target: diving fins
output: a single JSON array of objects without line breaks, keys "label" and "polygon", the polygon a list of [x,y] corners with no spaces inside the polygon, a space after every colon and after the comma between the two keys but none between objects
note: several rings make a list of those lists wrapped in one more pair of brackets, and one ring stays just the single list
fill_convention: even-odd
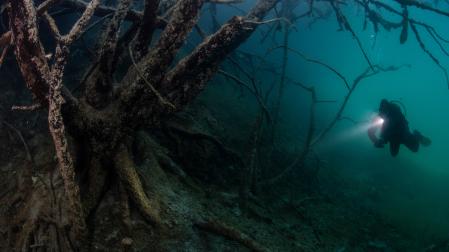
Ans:
[{"label": "diving fins", "polygon": [[431,140],[427,137],[423,136],[419,131],[415,130],[414,129],[414,133],[417,137],[418,136],[420,144],[423,146],[427,146],[431,145]]}]

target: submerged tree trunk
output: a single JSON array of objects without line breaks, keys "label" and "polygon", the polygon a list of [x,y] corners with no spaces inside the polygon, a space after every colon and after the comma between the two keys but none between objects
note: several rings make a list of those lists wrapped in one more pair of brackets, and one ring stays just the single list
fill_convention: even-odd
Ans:
[{"label": "submerged tree trunk", "polygon": [[[86,4],[81,1],[73,1],[77,7],[85,7],[83,14],[67,35],[62,35],[53,19],[46,11],[60,1],[48,0],[36,8],[32,0],[10,0],[10,23],[16,57],[25,82],[40,105],[49,109],[49,127],[52,134],[59,163],[59,174],[62,178],[64,191],[69,204],[62,208],[71,215],[63,230],[70,230],[71,235],[65,237],[58,219],[53,229],[50,221],[42,217],[52,213],[53,208],[37,210],[36,218],[44,221],[28,221],[15,248],[27,251],[33,244],[31,237],[47,236],[48,240],[35,241],[51,250],[76,251],[86,248],[86,231],[84,227],[86,219],[93,214],[111,181],[117,181],[128,197],[122,195],[119,199],[129,199],[147,221],[160,231],[164,229],[159,210],[157,199],[151,199],[147,196],[135,166],[129,144],[132,140],[135,131],[143,127],[157,126],[171,114],[182,109],[194,99],[217,70],[224,58],[248,38],[256,28],[258,24],[278,0],[259,0],[246,17],[233,17],[214,34],[208,37],[191,53],[171,68],[176,55],[198,19],[204,0],[189,0],[177,1],[171,11],[170,17],[154,47],[148,48],[155,26],[158,1],[146,0],[143,16],[135,16],[140,29],[135,38],[122,40],[125,44],[120,42],[119,31],[124,20],[129,17],[131,0],[118,0],[118,8],[112,10],[113,14],[102,37],[98,57],[81,86],[86,87],[82,96],[76,97],[61,85],[70,46],[86,28],[89,20],[95,13],[105,13],[111,9],[99,6],[99,0],[93,0]],[[129,50],[117,50],[118,46],[129,48],[133,62],[117,89],[113,86],[112,77],[116,69],[111,63],[121,56],[116,53],[125,53]],[[47,54],[40,40],[37,20],[41,17],[45,19],[57,45],[54,62],[46,59]],[[70,151],[68,135],[72,136],[78,151]],[[83,172],[76,176],[75,171]]]}]

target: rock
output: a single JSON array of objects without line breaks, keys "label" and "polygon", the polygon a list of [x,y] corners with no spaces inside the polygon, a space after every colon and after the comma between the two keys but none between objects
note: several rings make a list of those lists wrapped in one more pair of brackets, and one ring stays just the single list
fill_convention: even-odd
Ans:
[{"label": "rock", "polygon": [[347,251],[345,246],[339,248],[335,251],[338,252],[346,252]]},{"label": "rock", "polygon": [[123,251],[132,251],[133,240],[129,237],[126,237],[121,240],[121,244],[123,248]]},{"label": "rock", "polygon": [[133,244],[133,240],[129,237],[126,237],[121,240],[121,244],[125,247],[129,247]]},{"label": "rock", "polygon": [[105,241],[109,242],[110,241],[117,238],[118,232],[118,230],[114,230],[113,232],[108,235],[105,239]]},{"label": "rock", "polygon": [[372,241],[368,242],[368,247],[374,249],[375,249],[379,251],[389,251],[388,248],[387,244],[383,241]]}]

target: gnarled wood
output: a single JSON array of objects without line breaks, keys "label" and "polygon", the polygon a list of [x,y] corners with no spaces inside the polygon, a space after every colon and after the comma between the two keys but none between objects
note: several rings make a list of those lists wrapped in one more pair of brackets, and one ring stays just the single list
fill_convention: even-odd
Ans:
[{"label": "gnarled wood", "polygon": [[239,231],[238,230],[223,223],[212,219],[208,219],[204,221],[199,221],[195,223],[195,226],[206,231],[212,232],[212,233],[223,236],[229,239],[234,240],[239,242],[252,251],[261,252],[267,252],[268,250],[249,237],[249,236]]},{"label": "gnarled wood", "polygon": [[148,198],[144,190],[140,179],[138,174],[135,169],[135,165],[129,152],[125,145],[120,146],[117,154],[115,160],[116,171],[121,183],[128,193],[131,200],[134,202],[144,218],[148,221],[154,225],[159,226],[161,225],[161,221],[159,213],[155,208],[152,203]]},{"label": "gnarled wood", "polygon": [[48,83],[48,78],[50,75],[50,70],[45,57],[45,51],[39,39],[39,34],[37,24],[37,19],[36,10],[31,0],[18,0],[16,1],[10,1],[11,6],[10,15],[10,21],[15,53],[18,64],[27,86],[40,103],[45,106],[47,105]]},{"label": "gnarled wood", "polygon": [[151,121],[145,120],[149,117],[159,116],[161,112],[166,112],[168,108],[160,108],[158,103],[154,104],[155,96],[148,84],[142,79],[145,78],[149,81],[151,85],[157,89],[161,86],[161,81],[170,65],[173,61],[176,54],[182,45],[198,19],[199,12],[204,0],[185,0],[177,3],[173,14],[157,43],[147,55],[138,64],[138,68],[143,71],[143,76],[139,75],[135,67],[131,67],[124,78],[122,82],[125,86],[119,93],[120,101],[120,108],[128,125],[131,120],[138,125],[142,123],[151,123]]},{"label": "gnarled wood", "polygon": [[225,59],[225,57],[239,46],[251,35],[258,26],[256,22],[246,22],[247,20],[254,21],[260,21],[275,5],[279,1],[275,0],[261,0],[250,11],[246,17],[234,17],[221,27],[221,29],[201,43],[191,54],[179,62],[175,68],[168,73],[163,82],[163,93],[167,94],[170,100],[174,103],[177,108],[182,108],[203,90],[207,82],[218,69],[219,64]]},{"label": "gnarled wood", "polygon": [[135,43],[133,49],[135,52],[135,56],[138,61],[148,52],[149,44],[151,42],[156,26],[157,16],[157,12],[159,5],[160,0],[145,0],[145,4],[144,8],[143,17],[140,27],[136,36],[135,37]]},{"label": "gnarled wood", "polygon": [[98,60],[94,63],[94,68],[89,73],[85,85],[85,96],[88,103],[96,108],[102,108],[109,104],[112,97],[113,75],[116,66],[112,63],[115,63],[114,58],[116,58],[117,46],[122,23],[123,23],[133,1],[131,0],[124,0],[120,1],[117,9],[109,23],[103,35],[103,39],[99,43],[100,48],[98,56]]}]

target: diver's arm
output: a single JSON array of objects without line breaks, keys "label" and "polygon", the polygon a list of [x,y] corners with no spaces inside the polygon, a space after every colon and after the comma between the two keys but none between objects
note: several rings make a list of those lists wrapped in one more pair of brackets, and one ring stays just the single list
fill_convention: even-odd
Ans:
[{"label": "diver's arm", "polygon": [[371,126],[368,130],[368,135],[370,139],[373,143],[375,143],[379,140],[376,135],[377,127],[375,126]]},{"label": "diver's arm", "polygon": [[372,125],[368,130],[368,135],[370,139],[374,144],[375,147],[379,148],[383,148],[385,143],[385,141],[384,140],[380,138],[380,139],[376,136],[376,132],[379,127],[379,126],[375,124],[375,122],[377,119],[378,118],[374,118],[371,125]]}]

